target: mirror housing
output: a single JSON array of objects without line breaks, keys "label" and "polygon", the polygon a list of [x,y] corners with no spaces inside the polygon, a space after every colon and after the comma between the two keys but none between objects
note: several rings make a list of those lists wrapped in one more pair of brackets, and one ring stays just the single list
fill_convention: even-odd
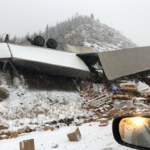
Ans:
[{"label": "mirror housing", "polygon": [[[130,147],[136,149],[149,150],[150,148],[150,147],[148,148],[149,147],[145,147],[138,145],[136,145],[128,143],[122,140],[119,130],[119,126],[120,122],[124,119],[129,119],[134,117],[138,118],[136,117],[140,117],[148,119],[149,118],[150,120],[150,116],[139,116],[135,115],[137,116],[133,115],[127,115],[129,116],[124,116],[118,117],[113,120],[112,129],[114,138],[118,143],[127,147]],[[150,138],[150,135],[149,136]]]}]

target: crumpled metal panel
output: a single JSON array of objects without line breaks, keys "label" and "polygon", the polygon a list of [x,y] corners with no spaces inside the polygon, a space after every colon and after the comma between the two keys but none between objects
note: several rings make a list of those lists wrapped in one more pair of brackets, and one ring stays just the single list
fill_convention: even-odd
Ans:
[{"label": "crumpled metal panel", "polygon": [[108,79],[110,80],[125,76],[137,73],[148,70],[150,69],[150,46],[146,47],[140,47],[127,49],[112,51],[98,53],[98,55],[105,73]]}]

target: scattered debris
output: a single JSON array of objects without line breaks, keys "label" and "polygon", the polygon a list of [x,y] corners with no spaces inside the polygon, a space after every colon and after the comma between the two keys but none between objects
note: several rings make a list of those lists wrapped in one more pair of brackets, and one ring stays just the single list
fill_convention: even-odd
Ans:
[{"label": "scattered debris", "polygon": [[[137,84],[131,81],[123,80],[118,80],[113,83],[113,82],[106,80],[102,78],[102,82],[101,84],[97,83],[93,83],[89,81],[81,81],[80,85],[81,91],[80,96],[85,98],[84,103],[82,103],[82,107],[85,109],[93,111],[97,117],[94,121],[98,121],[100,122],[100,126],[104,126],[107,125],[108,121],[119,116],[130,114],[141,114],[150,114],[145,110],[149,108],[150,100],[150,87],[144,83],[143,84],[140,80]],[[88,123],[87,122],[88,117],[84,122],[84,123]]]}]

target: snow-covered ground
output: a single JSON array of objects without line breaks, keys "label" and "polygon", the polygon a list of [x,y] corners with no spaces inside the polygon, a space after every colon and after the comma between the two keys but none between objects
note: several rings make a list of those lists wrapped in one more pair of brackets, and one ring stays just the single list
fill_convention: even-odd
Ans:
[{"label": "snow-covered ground", "polygon": [[94,113],[90,111],[80,108],[82,107],[81,103],[85,100],[81,97],[80,98],[80,94],[77,90],[75,91],[66,91],[46,90],[30,89],[26,83],[24,78],[21,74],[20,78],[16,76],[13,80],[13,85],[10,84],[10,77],[9,73],[4,72],[0,72],[0,79],[2,83],[0,87],[6,88],[9,92],[10,96],[6,99],[0,102],[0,124],[4,124],[9,126],[9,129],[13,129],[17,126],[18,127],[23,127],[19,125],[23,123],[24,127],[31,124],[38,124],[38,126],[43,124],[46,122],[50,122],[54,120],[59,121],[60,119],[71,118],[76,118],[79,116],[85,116],[87,117],[93,115]]},{"label": "snow-covered ground", "polygon": [[[81,140],[78,142],[72,142],[68,140],[67,134],[70,129],[74,127],[73,126],[67,127],[63,127],[57,130],[51,131],[38,131],[30,133],[22,134],[19,135],[19,137],[13,139],[1,140],[0,143],[0,150],[20,150],[19,147],[19,142],[25,140],[30,139],[34,139],[35,145],[35,150],[48,150],[53,149],[52,146],[54,144],[58,144],[58,148],[56,149],[63,150],[126,150],[131,149],[120,145],[114,140],[112,133],[112,121],[109,121],[109,122],[108,126],[104,127],[99,127],[99,122],[94,122],[81,125],[83,126],[78,126],[81,133]],[[90,123],[93,126],[89,126]]]},{"label": "snow-covered ground", "polygon": [[[35,141],[35,150],[44,150],[42,149],[48,150],[53,149],[52,146],[54,144],[59,144],[57,149],[68,150],[110,150],[123,150],[130,149],[117,144],[113,137],[112,132],[112,121],[109,121],[108,126],[104,127],[99,127],[99,122],[95,122],[84,124],[79,127],[82,137],[82,139],[78,142],[69,142],[67,135],[68,131],[72,128],[72,126],[68,127],[69,126],[60,126],[60,128],[53,131],[43,131],[44,125],[47,122],[51,122],[54,120],[58,121],[58,120],[66,118],[72,118],[76,119],[78,115],[79,116],[86,116],[86,117],[94,115],[92,111],[87,111],[89,110],[82,109],[81,105],[83,98],[79,95],[80,93],[76,91],[69,92],[61,91],[34,90],[29,88],[25,81],[24,76],[16,77],[14,78],[13,87],[10,83],[10,74],[6,72],[0,71],[0,80],[3,82],[0,86],[6,88],[10,93],[10,97],[0,102],[0,124],[9,125],[9,130],[13,130],[24,127],[27,125],[31,128],[35,128],[38,130],[35,132],[20,134],[18,138],[4,140],[0,140],[0,150],[19,150],[19,142],[23,140],[32,139],[32,137]],[[82,119],[79,120],[82,121]],[[91,124],[91,126],[88,125]]]}]

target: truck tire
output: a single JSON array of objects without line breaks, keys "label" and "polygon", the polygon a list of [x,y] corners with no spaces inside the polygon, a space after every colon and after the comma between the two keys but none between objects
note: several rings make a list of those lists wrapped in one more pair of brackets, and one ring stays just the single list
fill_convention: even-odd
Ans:
[{"label": "truck tire", "polygon": [[57,42],[53,39],[48,39],[48,42],[47,40],[46,44],[48,48],[53,48],[54,50],[57,46]]},{"label": "truck tire", "polygon": [[34,45],[37,46],[42,46],[43,47],[45,43],[45,42],[44,38],[40,36],[36,36],[34,39]]}]

